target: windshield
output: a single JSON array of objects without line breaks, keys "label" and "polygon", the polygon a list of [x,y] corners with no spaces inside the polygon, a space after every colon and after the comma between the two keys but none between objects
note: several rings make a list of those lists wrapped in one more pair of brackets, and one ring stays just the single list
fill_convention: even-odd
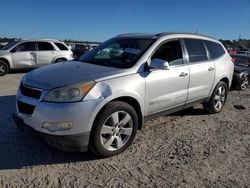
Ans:
[{"label": "windshield", "polygon": [[245,67],[249,67],[250,65],[250,58],[245,57],[233,56],[234,62],[235,65]]},{"label": "windshield", "polygon": [[14,41],[12,42],[11,42],[2,47],[0,50],[8,50],[14,46],[18,43],[20,42],[18,41]]},{"label": "windshield", "polygon": [[134,38],[113,38],[103,43],[89,52],[80,57],[79,61],[105,66],[109,66],[119,68],[128,68],[132,67],[141,56],[150,46],[155,40],[154,39]]}]

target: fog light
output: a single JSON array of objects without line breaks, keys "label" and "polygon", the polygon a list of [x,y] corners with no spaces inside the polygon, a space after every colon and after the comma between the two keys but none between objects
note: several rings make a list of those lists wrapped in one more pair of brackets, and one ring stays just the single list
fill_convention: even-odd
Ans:
[{"label": "fog light", "polygon": [[42,124],[42,128],[46,129],[52,132],[56,131],[67,130],[71,129],[73,126],[73,122],[45,122]]}]

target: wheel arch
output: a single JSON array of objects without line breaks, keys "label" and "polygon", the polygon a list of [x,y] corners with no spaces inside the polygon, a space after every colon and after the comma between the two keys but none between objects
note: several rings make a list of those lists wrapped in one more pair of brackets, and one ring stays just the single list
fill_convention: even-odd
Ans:
[{"label": "wheel arch", "polygon": [[9,61],[5,58],[0,57],[0,61],[2,61],[6,63],[10,70],[10,67],[11,69]]},{"label": "wheel arch", "polygon": [[225,83],[226,83],[228,91],[230,86],[229,82],[229,78],[225,77],[224,77],[221,79],[219,80]]},{"label": "wheel arch", "polygon": [[95,123],[96,119],[98,119],[98,117],[102,112],[108,103],[109,104],[111,102],[116,101],[120,101],[125,102],[132,106],[135,110],[137,114],[138,118],[138,130],[142,130],[143,124],[144,120],[143,122],[143,117],[141,107],[139,101],[134,98],[130,96],[120,96],[122,97],[118,97],[113,99],[109,101],[104,105],[101,108],[98,112],[94,119],[93,123]]},{"label": "wheel arch", "polygon": [[54,63],[55,63],[60,59],[64,60],[65,61],[69,60],[68,59],[64,57],[56,57],[53,62]]}]

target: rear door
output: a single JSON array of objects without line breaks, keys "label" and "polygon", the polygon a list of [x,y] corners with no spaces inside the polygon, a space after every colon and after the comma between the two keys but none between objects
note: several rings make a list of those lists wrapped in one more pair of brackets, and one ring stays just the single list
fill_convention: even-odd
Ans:
[{"label": "rear door", "polygon": [[151,59],[157,58],[169,62],[170,68],[169,70],[150,70],[150,71],[146,78],[146,106],[147,112],[146,110],[147,115],[170,109],[176,107],[181,107],[185,104],[187,97],[187,91],[189,79],[189,72],[188,65],[184,63],[183,58],[181,45],[179,40],[177,39],[172,41],[168,41],[159,46],[155,53],[152,55]]},{"label": "rear door", "polygon": [[36,66],[37,62],[36,49],[36,43],[34,42],[23,42],[19,44],[18,44],[15,48],[11,50],[12,54],[13,61],[15,69],[16,68],[24,68]]},{"label": "rear door", "polygon": [[37,42],[38,49],[37,54],[37,62],[38,66],[46,65],[47,64],[51,64],[53,61],[55,54],[55,50],[52,44],[48,42]]},{"label": "rear door", "polygon": [[188,55],[188,60],[190,75],[190,79],[188,91],[188,95],[187,102],[190,102],[205,98],[209,96],[210,92],[211,89],[214,82],[215,72],[215,66],[213,61],[209,60],[208,59],[208,54],[205,46],[203,41],[199,39],[183,39]]}]

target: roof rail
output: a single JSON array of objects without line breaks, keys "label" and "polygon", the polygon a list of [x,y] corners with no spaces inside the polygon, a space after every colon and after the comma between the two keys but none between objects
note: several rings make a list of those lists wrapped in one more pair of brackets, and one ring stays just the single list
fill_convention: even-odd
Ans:
[{"label": "roof rail", "polygon": [[118,35],[117,36],[117,37],[122,36],[135,35],[146,35],[151,33],[123,33]]},{"label": "roof rail", "polygon": [[197,36],[208,37],[206,38],[216,39],[216,38],[206,35],[196,33],[188,32],[164,32],[156,34],[156,36],[161,37],[162,36],[174,34],[187,34]]}]

